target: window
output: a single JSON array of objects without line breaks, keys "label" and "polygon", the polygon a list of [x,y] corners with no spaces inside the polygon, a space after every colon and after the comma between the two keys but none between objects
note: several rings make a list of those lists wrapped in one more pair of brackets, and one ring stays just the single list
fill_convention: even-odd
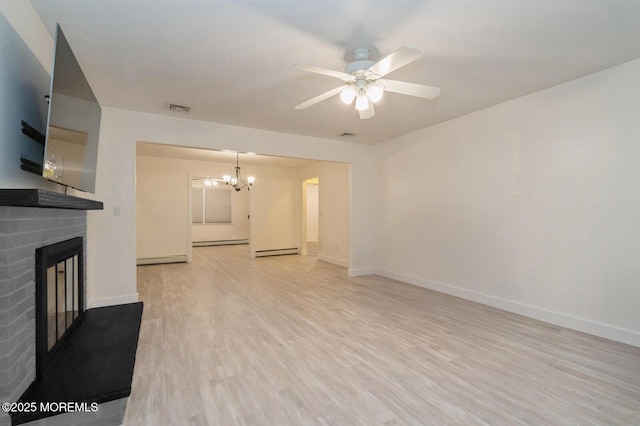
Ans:
[{"label": "window", "polygon": [[192,223],[197,224],[208,224],[221,223],[232,224],[232,191],[225,189],[199,188],[192,188]]}]

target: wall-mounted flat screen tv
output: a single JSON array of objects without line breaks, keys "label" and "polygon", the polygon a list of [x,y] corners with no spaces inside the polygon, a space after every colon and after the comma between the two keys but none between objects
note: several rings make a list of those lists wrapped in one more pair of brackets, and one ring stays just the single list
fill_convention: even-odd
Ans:
[{"label": "wall-mounted flat screen tv", "polygon": [[55,35],[55,48],[49,102],[45,149],[43,165],[43,178],[83,191],[95,193],[95,185],[99,135],[101,116],[101,108],[61,28],[57,24]]}]

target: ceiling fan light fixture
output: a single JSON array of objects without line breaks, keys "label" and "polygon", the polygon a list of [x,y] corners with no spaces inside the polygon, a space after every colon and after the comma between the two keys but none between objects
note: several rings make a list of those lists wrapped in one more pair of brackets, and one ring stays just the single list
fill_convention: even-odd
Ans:
[{"label": "ceiling fan light fixture", "polygon": [[340,92],[340,97],[342,101],[342,102],[348,105],[352,103],[356,97],[356,92],[353,87],[349,86]]},{"label": "ceiling fan light fixture", "polygon": [[388,74],[420,58],[422,54],[418,48],[406,46],[402,46],[375,63],[370,58],[370,49],[354,49],[353,54],[354,61],[348,64],[345,72],[338,71],[311,65],[295,65],[297,69],[340,79],[343,84],[295,106],[295,110],[302,110],[336,95],[340,95],[342,102],[348,105],[352,104],[355,98],[355,107],[361,120],[365,120],[375,116],[374,104],[380,101],[386,92],[390,92],[427,99],[433,99],[440,95],[441,88],[403,81],[391,80],[383,78]]},{"label": "ceiling fan light fixture", "polygon": [[369,107],[369,100],[365,93],[363,92],[359,92],[356,99],[356,103],[355,106],[358,111],[362,111],[368,109]]},{"label": "ceiling fan light fixture", "polygon": [[367,86],[366,91],[366,93],[368,97],[373,103],[378,103],[376,102],[380,101],[383,96],[384,92],[383,88],[377,84],[373,83],[371,83]]}]

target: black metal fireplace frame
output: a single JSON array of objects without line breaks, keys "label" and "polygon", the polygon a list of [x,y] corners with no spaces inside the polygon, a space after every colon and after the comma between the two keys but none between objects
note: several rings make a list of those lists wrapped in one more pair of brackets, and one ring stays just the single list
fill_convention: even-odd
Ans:
[{"label": "black metal fireplace frame", "polygon": [[[41,379],[44,371],[56,352],[82,322],[84,314],[84,270],[83,237],[77,237],[71,239],[36,249],[36,351],[36,380]],[[78,260],[77,264],[78,278],[78,316],[66,330],[49,351],[47,347],[48,326],[47,303],[47,270],[60,262],[77,255]]]}]

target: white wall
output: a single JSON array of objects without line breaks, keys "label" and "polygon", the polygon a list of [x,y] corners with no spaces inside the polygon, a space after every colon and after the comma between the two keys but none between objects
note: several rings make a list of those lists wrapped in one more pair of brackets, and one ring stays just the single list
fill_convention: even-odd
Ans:
[{"label": "white wall", "polygon": [[[29,49],[45,71],[50,75],[53,62],[53,56],[54,42],[30,2],[17,1],[11,0],[0,0],[0,13],[13,28],[18,36]],[[2,40],[9,41],[7,38]]]},{"label": "white wall", "polygon": [[640,345],[640,220],[640,96],[640,60],[620,66],[389,141],[376,147],[383,169],[381,274],[607,337]]},{"label": "white wall", "polygon": [[[374,232],[378,227],[373,220],[377,209],[374,204],[367,209],[367,213],[357,217],[352,216],[349,203],[349,165],[335,162],[318,162],[301,169],[301,182],[318,176],[319,181],[318,198],[319,217],[318,221],[319,259],[344,266],[349,266],[349,252],[350,240],[353,236],[352,229],[353,224],[364,217],[364,221],[373,224],[368,232]],[[372,185],[372,177],[367,184],[366,190],[370,190]]]},{"label": "white wall", "polygon": [[[165,158],[137,156],[136,193],[137,259],[186,256],[188,251],[187,236],[190,225],[188,196],[190,177],[219,176],[232,172],[235,164]],[[255,250],[263,250],[299,247],[300,207],[298,186],[299,170],[292,168],[241,165],[243,174],[255,176],[256,182],[250,191],[233,192],[234,201],[234,222],[245,226],[218,224],[193,226],[193,241],[205,241],[248,238],[248,199],[250,194],[252,204],[251,217],[253,224],[253,244]]]},{"label": "white wall", "polygon": [[[188,251],[188,241],[187,236],[190,225],[188,206],[188,193],[191,177],[206,176],[227,173],[233,165],[203,161],[194,161],[143,156],[137,156],[136,194],[137,259],[177,256],[186,256]],[[242,193],[234,193],[234,224],[218,224],[196,225],[192,226],[192,241],[208,241],[230,239],[248,239],[248,198],[246,191]]]},{"label": "white wall", "polygon": [[[136,141],[143,141],[209,149],[228,149],[236,151],[331,161],[351,162],[351,183],[353,190],[351,209],[361,218],[349,225],[350,274],[355,275],[372,271],[373,267],[376,234],[370,231],[376,227],[367,213],[375,202],[377,194],[370,186],[374,171],[371,148],[363,145],[239,127],[136,112],[104,107],[102,116],[96,191],[94,198],[104,202],[105,213],[88,212],[88,254],[93,259],[102,259],[88,266],[88,279],[97,284],[89,289],[89,300],[98,305],[119,302],[137,297],[136,282],[136,206],[135,174]],[[119,208],[119,216],[114,215],[115,207]],[[299,180],[296,190],[301,193]],[[300,214],[297,219],[300,230]],[[259,178],[256,174],[256,186]]]},{"label": "white wall", "polygon": [[189,223],[188,219],[189,163],[184,161],[162,158],[138,156],[136,160],[137,173],[136,178],[136,258],[140,259],[187,255],[187,240]]},{"label": "white wall", "polygon": [[[42,177],[20,170],[20,158],[24,157],[36,162],[41,162],[43,157],[43,147],[21,133],[21,120],[25,121],[42,133],[46,131],[47,104],[44,97],[50,92],[50,70],[53,52],[53,42],[29,2],[1,1],[0,7],[0,188],[37,188],[56,190],[56,184],[45,181]],[[48,52],[48,67],[42,66],[41,57],[34,55],[33,50],[40,52]],[[20,34],[37,34],[28,46]]]},{"label": "white wall", "polygon": [[302,209],[301,195],[299,190],[298,169],[288,168],[264,167],[255,172],[256,182],[251,190],[252,242],[255,251],[294,248],[300,248],[301,222],[300,218]]}]

